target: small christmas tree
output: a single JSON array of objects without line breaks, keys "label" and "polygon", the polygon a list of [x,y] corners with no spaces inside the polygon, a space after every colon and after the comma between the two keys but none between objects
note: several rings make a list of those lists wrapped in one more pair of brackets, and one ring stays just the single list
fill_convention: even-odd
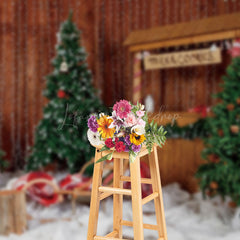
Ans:
[{"label": "small christmas tree", "polygon": [[58,35],[57,55],[53,61],[54,70],[52,74],[47,77],[47,86],[44,95],[50,100],[44,109],[43,119],[40,122],[37,128],[35,138],[35,142],[27,162],[26,168],[28,171],[32,170],[36,170],[55,161],[59,164],[66,164],[71,172],[79,171],[80,167],[94,155],[94,149],[89,144],[87,138],[87,120],[90,114],[104,109],[100,99],[96,96],[96,92],[92,85],[92,78],[86,62],[86,54],[84,48],[79,46],[80,38],[80,32],[72,21],[72,13],[67,20],[60,26],[60,32]]},{"label": "small christmas tree", "polygon": [[203,191],[204,195],[212,196],[219,195],[225,198],[225,196],[230,196],[233,202],[240,206],[240,136],[239,132],[240,122],[240,57],[235,57],[227,69],[227,75],[223,77],[222,92],[216,94],[220,101],[217,105],[212,108],[213,116],[214,117],[208,118],[208,130],[209,134],[205,141],[205,148],[203,152],[203,156],[207,162],[199,167],[196,175],[200,180],[200,186]]}]

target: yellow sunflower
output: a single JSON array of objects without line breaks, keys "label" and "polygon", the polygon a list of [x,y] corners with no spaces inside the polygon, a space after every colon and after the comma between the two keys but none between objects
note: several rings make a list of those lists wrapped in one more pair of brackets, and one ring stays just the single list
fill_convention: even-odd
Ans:
[{"label": "yellow sunflower", "polygon": [[109,127],[113,121],[114,120],[110,118],[106,118],[109,116],[105,116],[105,115],[103,116],[99,119],[97,120],[98,126],[99,124],[98,130],[101,135],[101,137],[105,139],[106,138],[112,138],[114,134],[115,130],[115,128],[109,128]]},{"label": "yellow sunflower", "polygon": [[136,145],[139,145],[144,142],[146,138],[145,138],[144,134],[140,135],[136,134],[137,133],[134,133],[130,134],[130,142]]}]

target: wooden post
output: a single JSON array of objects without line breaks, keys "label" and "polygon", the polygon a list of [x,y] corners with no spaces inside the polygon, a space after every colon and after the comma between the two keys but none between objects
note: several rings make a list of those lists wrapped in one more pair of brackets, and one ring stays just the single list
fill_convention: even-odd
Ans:
[{"label": "wooden post", "polygon": [[134,54],[133,72],[133,103],[135,104],[141,100],[141,73],[142,75],[141,66],[141,52],[139,52]]},{"label": "wooden post", "polygon": [[133,220],[134,240],[143,240],[144,238],[143,225],[142,206],[142,198],[141,183],[140,164],[140,159],[141,158],[137,157],[134,162],[131,162],[130,165],[131,182],[132,196],[132,202]]},{"label": "wooden post", "polygon": [[102,153],[98,150],[96,149],[95,157],[95,161],[93,177],[92,188],[91,196],[90,211],[89,218],[88,229],[87,240],[93,240],[97,232],[97,227],[98,221],[97,223],[99,210],[100,201],[99,196],[100,198],[99,187],[101,186],[102,182],[103,162],[97,163],[96,165],[97,160],[98,160],[102,157]]},{"label": "wooden post", "polygon": [[167,238],[167,233],[165,219],[164,209],[162,192],[161,183],[160,173],[159,168],[157,152],[157,147],[155,146],[154,145],[153,150],[149,156],[149,161],[151,176],[152,182],[152,186],[153,192],[157,192],[158,194],[157,198],[154,199],[155,208],[156,214],[156,218],[158,227],[158,231],[159,239],[169,240]]},{"label": "wooden post", "polygon": [[19,234],[23,233],[26,228],[27,224],[26,203],[24,191],[17,191],[14,190],[10,191],[1,191],[0,194],[0,235],[7,235],[11,233],[14,233]]},{"label": "wooden post", "polygon": [[[114,194],[113,197],[113,230],[116,231],[117,231],[117,236],[118,238],[122,238],[122,225],[121,225],[123,206],[123,195],[118,194]],[[114,161],[114,167],[113,171],[114,175],[113,180],[113,187],[116,188],[123,188],[123,183],[120,178],[123,174],[123,159],[119,159],[115,158]]]}]

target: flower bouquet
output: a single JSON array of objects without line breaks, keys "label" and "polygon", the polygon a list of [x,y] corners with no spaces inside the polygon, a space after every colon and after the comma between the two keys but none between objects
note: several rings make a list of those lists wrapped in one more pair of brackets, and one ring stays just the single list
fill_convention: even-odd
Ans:
[{"label": "flower bouquet", "polygon": [[126,100],[121,100],[115,103],[111,116],[101,113],[98,115],[94,114],[89,117],[88,122],[88,126],[89,128],[87,133],[88,139],[91,144],[96,147],[101,146],[100,151],[110,150],[111,152],[103,157],[96,162],[107,160],[111,160],[113,155],[113,151],[122,152],[128,152],[129,156],[130,162],[134,161],[141,149],[144,144],[150,153],[154,144],[157,143],[161,148],[164,143],[166,139],[165,135],[167,133],[162,126],[159,127],[153,120],[150,124],[148,121],[148,117],[143,105],[138,102],[135,106]]}]

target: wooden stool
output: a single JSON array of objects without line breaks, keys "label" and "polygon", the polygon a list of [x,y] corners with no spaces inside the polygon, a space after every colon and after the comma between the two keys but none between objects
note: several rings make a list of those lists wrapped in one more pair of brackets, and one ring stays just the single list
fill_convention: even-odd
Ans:
[{"label": "wooden stool", "polygon": [[[158,240],[167,240],[167,236],[165,220],[161,185],[158,161],[157,152],[157,148],[155,145],[149,157],[149,161],[151,176],[151,178],[145,178],[141,179],[140,170],[140,158],[148,153],[147,149],[143,148],[133,163],[130,163],[130,177],[123,176],[123,159],[129,159],[129,155],[127,152],[119,153],[115,151],[113,154],[114,162],[114,167],[113,172],[114,176],[113,181],[113,187],[109,187],[101,186],[102,182],[103,162],[95,163],[92,186],[90,210],[88,230],[87,240],[100,240],[109,239],[113,240],[122,239],[122,226],[129,226],[133,227],[134,233],[134,240],[144,240],[144,235],[143,230],[144,228],[158,231]],[[102,200],[112,195],[113,195],[113,231],[105,236],[104,237],[96,236],[97,230],[98,217],[100,200]],[[142,206],[152,200],[154,200],[157,221],[157,225],[143,224],[143,219]],[[122,213],[123,195],[128,195],[132,196],[133,222],[122,220]],[[142,199],[141,183],[152,184],[153,193]],[[95,162],[103,156],[111,152],[109,151],[101,152],[96,148]],[[131,182],[131,189],[123,189],[123,181]]]}]

